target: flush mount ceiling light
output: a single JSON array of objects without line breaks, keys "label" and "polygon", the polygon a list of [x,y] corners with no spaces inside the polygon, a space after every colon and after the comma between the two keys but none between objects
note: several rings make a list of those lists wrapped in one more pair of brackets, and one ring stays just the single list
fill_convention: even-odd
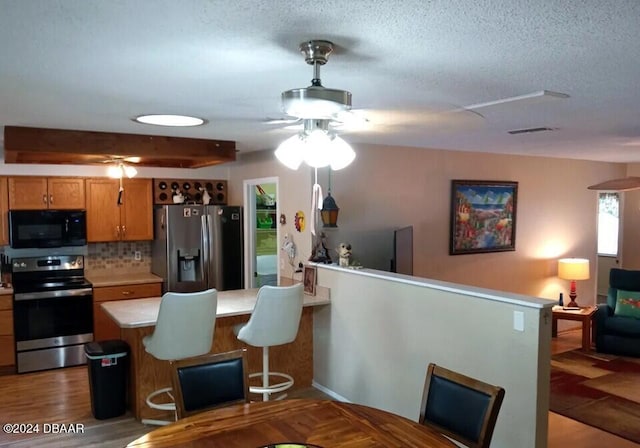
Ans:
[{"label": "flush mount ceiling light", "polygon": [[292,169],[297,169],[303,161],[313,167],[318,168],[330,165],[336,171],[349,165],[355,159],[355,153],[349,144],[335,134],[331,127],[332,120],[351,109],[351,92],[335,89],[329,89],[322,86],[320,78],[320,67],[326,63],[330,54],[333,50],[333,43],[322,40],[313,40],[300,44],[300,50],[305,56],[305,60],[309,65],[313,65],[313,78],[309,87],[289,90],[282,93],[282,108],[283,112],[302,121],[304,125],[303,131],[281,143],[275,152],[276,158],[286,166]]},{"label": "flush mount ceiling light", "polygon": [[181,127],[198,126],[205,123],[204,119],[197,117],[178,115],[172,115],[152,114],[150,115],[141,115],[134,118],[133,121],[145,124],[164,126]]}]

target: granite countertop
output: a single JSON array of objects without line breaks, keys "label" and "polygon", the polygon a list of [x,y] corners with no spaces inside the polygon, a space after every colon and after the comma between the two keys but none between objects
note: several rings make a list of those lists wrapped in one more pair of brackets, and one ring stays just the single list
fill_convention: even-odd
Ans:
[{"label": "granite countertop", "polygon": [[[152,326],[156,324],[161,297],[149,298],[104,302],[100,305],[112,319],[117,323],[120,328],[132,328]],[[243,289],[245,290],[218,291],[217,318],[251,314],[255,305],[258,289]],[[304,295],[304,306],[314,306],[330,304],[329,292],[327,289],[325,294],[313,296]]]},{"label": "granite countertop", "polygon": [[9,295],[13,294],[14,291],[12,286],[9,284],[8,286],[4,287],[0,287],[0,295]]},{"label": "granite countertop", "polygon": [[85,278],[95,287],[102,287],[152,283],[162,283],[162,278],[148,272],[132,272],[117,273],[101,271],[97,272],[87,271],[89,272],[85,272]]}]

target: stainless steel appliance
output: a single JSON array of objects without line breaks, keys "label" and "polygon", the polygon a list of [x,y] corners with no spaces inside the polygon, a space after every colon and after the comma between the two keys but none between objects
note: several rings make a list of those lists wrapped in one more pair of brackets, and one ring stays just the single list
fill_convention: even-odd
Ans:
[{"label": "stainless steel appliance", "polygon": [[224,290],[239,289],[243,288],[243,220],[242,207],[238,206],[168,205],[156,207],[154,215],[154,241],[152,247],[152,272],[164,279],[163,292],[192,292],[215,288],[220,291]]},{"label": "stainless steel appliance", "polygon": [[10,247],[15,248],[45,248],[69,246],[83,246],[87,244],[86,233],[86,210],[10,210],[9,214],[10,234]]},{"label": "stainless steel appliance", "polygon": [[18,373],[49,369],[74,365],[85,364],[84,344],[93,340],[93,309],[92,286],[84,277],[84,257],[79,255],[65,255],[12,259],[12,277],[14,292],[14,329],[16,349],[16,361]]}]

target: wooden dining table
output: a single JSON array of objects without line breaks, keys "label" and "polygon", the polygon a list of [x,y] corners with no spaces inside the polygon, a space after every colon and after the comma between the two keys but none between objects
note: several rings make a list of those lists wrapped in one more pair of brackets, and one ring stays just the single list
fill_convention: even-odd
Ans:
[{"label": "wooden dining table", "polygon": [[258,402],[231,406],[203,412],[149,432],[127,445],[131,448],[188,447],[261,448],[290,443],[307,444],[315,447],[332,448],[347,447],[351,448],[366,447],[419,447],[448,448],[457,446],[451,441],[432,429],[406,418],[381,410],[361,405],[329,400],[294,399],[280,401]]}]

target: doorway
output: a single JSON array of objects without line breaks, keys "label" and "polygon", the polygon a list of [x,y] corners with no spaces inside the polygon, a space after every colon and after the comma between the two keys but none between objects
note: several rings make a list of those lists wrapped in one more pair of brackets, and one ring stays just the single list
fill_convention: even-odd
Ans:
[{"label": "doorway", "polygon": [[258,288],[265,285],[277,285],[279,274],[278,251],[279,232],[278,227],[279,206],[278,181],[277,177],[244,180],[244,220],[246,240],[245,249],[245,282],[246,288]]}]

